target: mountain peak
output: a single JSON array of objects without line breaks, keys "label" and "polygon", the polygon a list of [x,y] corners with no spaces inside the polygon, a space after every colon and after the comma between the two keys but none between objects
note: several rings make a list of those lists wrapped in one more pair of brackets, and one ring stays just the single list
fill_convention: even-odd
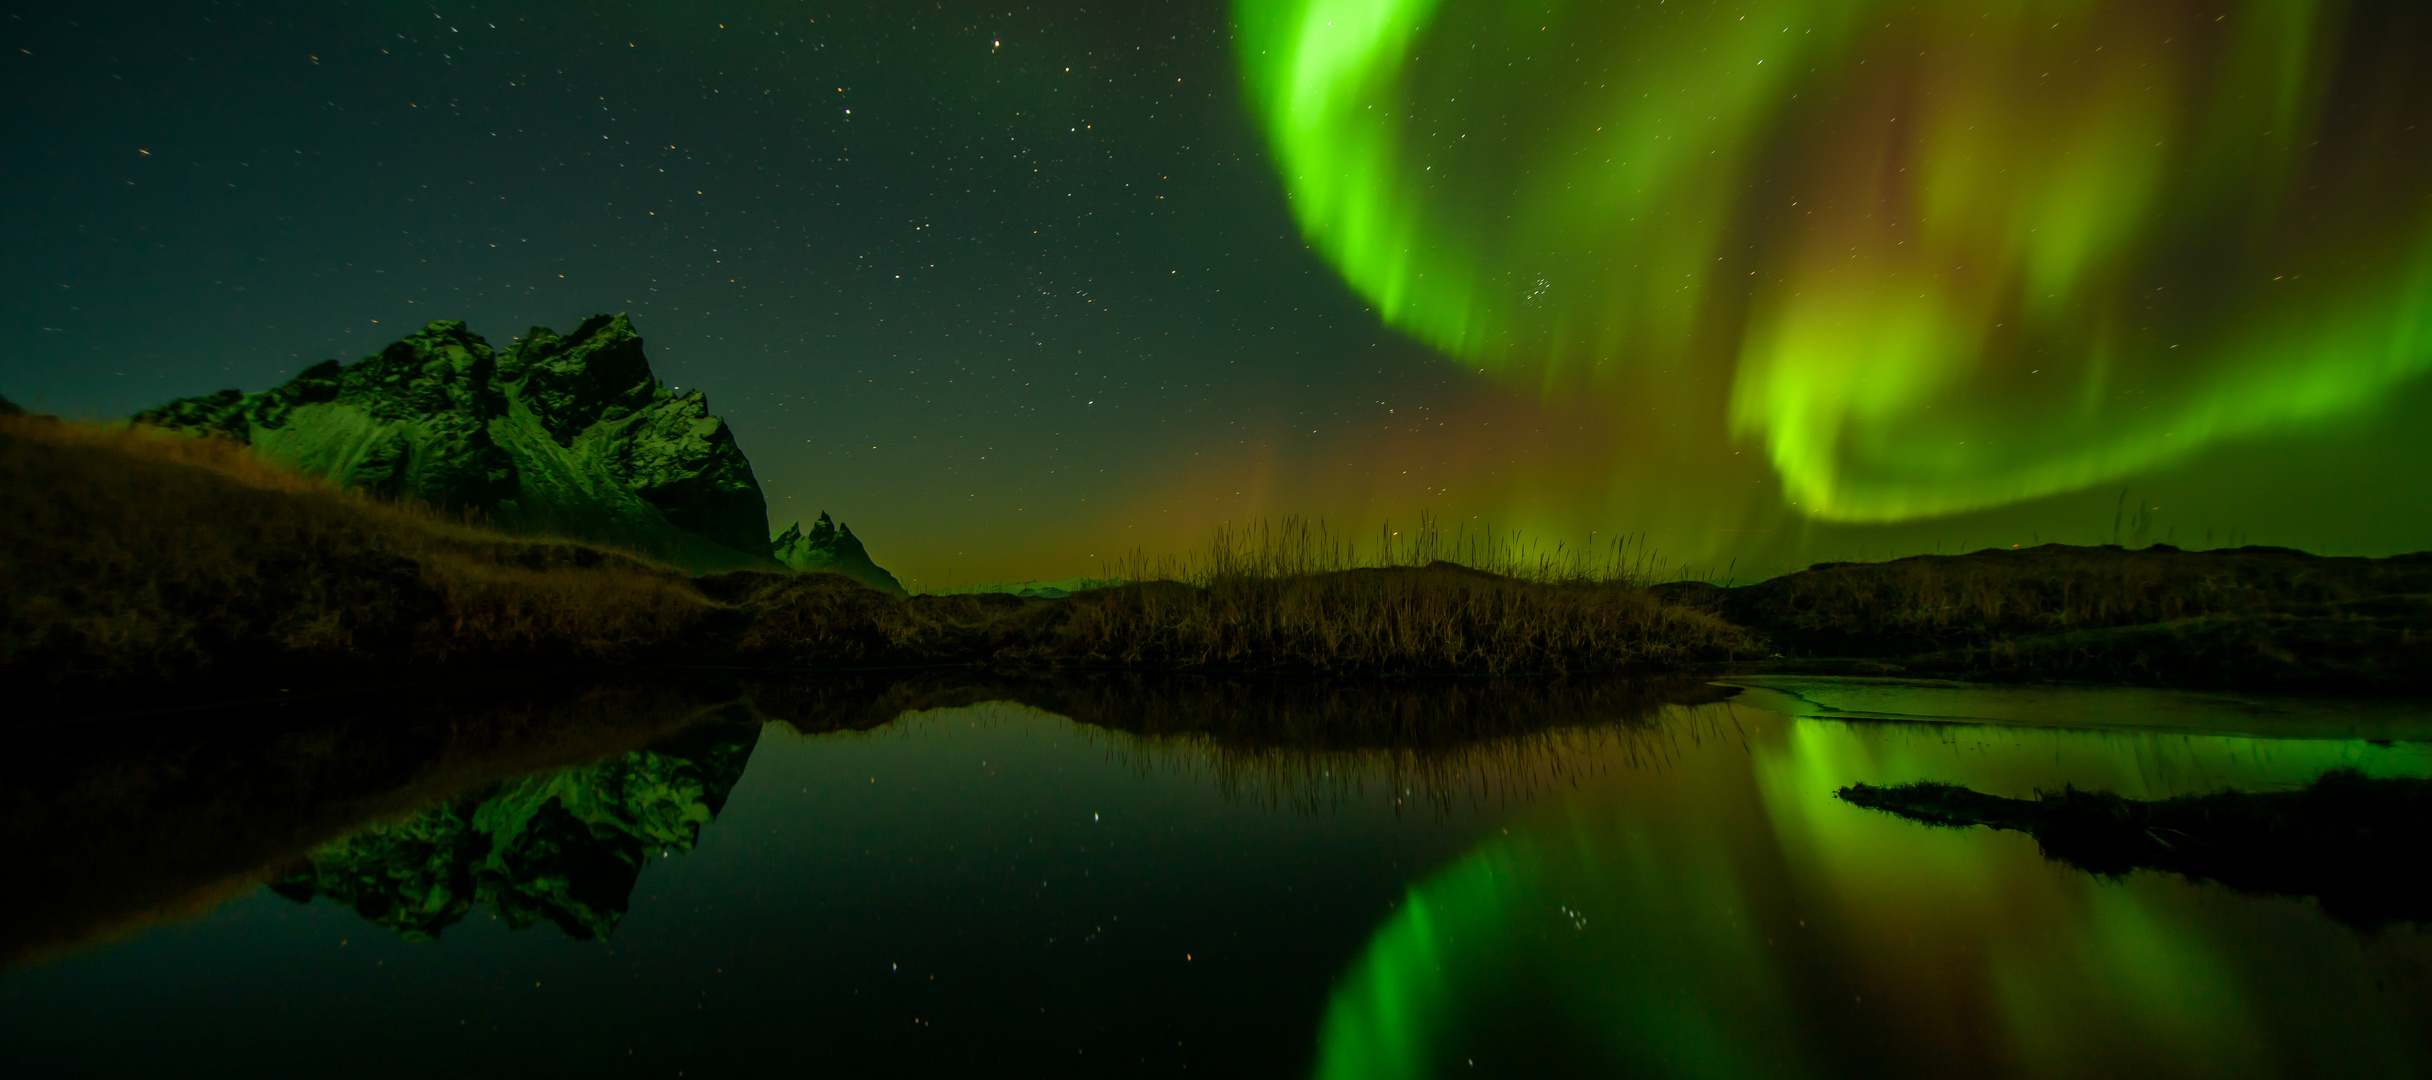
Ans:
[{"label": "mountain peak", "polygon": [[763,565],[768,549],[765,502],[751,468],[723,420],[710,415],[703,394],[674,395],[656,380],[629,317],[601,313],[566,335],[535,326],[502,354],[460,320],[439,320],[351,365],[326,360],[279,387],[249,395],[234,389],[170,402],[137,415],[138,422],[230,436],[291,467],[388,495],[495,514],[505,523],[612,544],[701,570]]},{"label": "mountain peak", "polygon": [[545,327],[535,327],[519,340],[500,364],[502,378],[519,383],[522,397],[560,446],[571,446],[574,436],[598,421],[621,419],[665,396],[643,352],[643,340],[625,314],[595,314],[563,338]]},{"label": "mountain peak", "polygon": [[882,590],[902,595],[907,591],[892,574],[874,563],[860,540],[846,527],[835,523],[827,512],[822,511],[806,533],[797,521],[772,541],[771,555],[781,563],[798,571],[839,573]]}]

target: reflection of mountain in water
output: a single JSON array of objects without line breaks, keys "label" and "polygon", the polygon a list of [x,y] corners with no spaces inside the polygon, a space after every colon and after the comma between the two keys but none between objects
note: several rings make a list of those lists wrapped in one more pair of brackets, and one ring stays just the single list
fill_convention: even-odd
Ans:
[{"label": "reflection of mountain in water", "polygon": [[[1045,680],[957,669],[789,676],[700,671],[623,680],[391,686],[363,696],[240,702],[140,722],[72,723],[13,733],[10,753],[0,756],[0,849],[11,852],[13,877],[43,886],[0,891],[0,968],[202,912],[271,880],[290,896],[324,895],[415,936],[433,934],[484,902],[521,925],[551,918],[592,937],[613,926],[644,854],[692,845],[700,822],[719,810],[753,738],[734,724],[780,721],[805,734],[874,729],[910,712],[997,701],[1027,704],[1092,726],[1146,737],[1157,758],[1204,766],[1229,791],[1318,808],[1362,785],[1423,801],[1472,794],[1491,801],[1571,776],[1531,738],[1563,728],[1640,727],[1668,702],[1711,700],[1723,692],[1698,680],[1554,679],[1233,680],[1117,673]],[[705,724],[726,734],[675,735]]]},{"label": "reflection of mountain in water", "polygon": [[306,868],[276,881],[271,888],[299,903],[324,895],[408,939],[431,939],[482,903],[517,930],[547,920],[578,940],[604,939],[613,933],[643,866],[654,854],[690,851],[741,776],[758,737],[759,727],[714,725],[621,757],[510,782],[430,808],[409,818],[372,827],[312,851]]}]

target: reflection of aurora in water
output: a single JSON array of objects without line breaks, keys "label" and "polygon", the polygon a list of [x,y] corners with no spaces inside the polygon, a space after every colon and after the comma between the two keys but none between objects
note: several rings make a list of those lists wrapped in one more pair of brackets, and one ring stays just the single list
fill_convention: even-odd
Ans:
[{"label": "reflection of aurora in water", "polygon": [[1659,768],[1630,768],[1523,819],[1415,889],[1339,985],[1324,1025],[1318,1072],[1325,1079],[1441,1075],[2406,1075],[2432,1060],[2419,1012],[2430,1003],[2420,972],[2432,940],[2404,926],[2364,940],[2298,901],[2244,897],[2150,873],[2110,883],[2041,860],[2032,840],[2012,834],[1927,828],[1835,801],[1837,785],[1941,777],[2012,795],[2069,781],[2146,797],[2298,780],[2343,763],[2386,775],[2432,772],[2432,749],[2422,744],[1897,725],[1792,719],[1741,707],[1732,723],[1684,722],[1679,752]]},{"label": "reflection of aurora in water", "polygon": [[1881,522],[2003,504],[2174,463],[2219,439],[2312,427],[2361,411],[2432,364],[2418,319],[2432,308],[2432,93],[2418,59],[2432,40],[2432,14],[2418,4],[2291,0],[1980,0],[1922,5],[1873,0],[1613,4],[1583,0],[1239,0],[1244,66],[1306,234],[1390,321],[1456,356],[1514,378],[1698,411],[1763,444],[1795,505],[1825,519]]}]

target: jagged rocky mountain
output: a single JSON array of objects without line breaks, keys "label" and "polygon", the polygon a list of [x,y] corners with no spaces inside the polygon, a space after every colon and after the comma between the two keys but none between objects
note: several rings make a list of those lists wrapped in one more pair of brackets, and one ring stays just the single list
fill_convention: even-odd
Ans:
[{"label": "jagged rocky mountain", "polygon": [[[701,392],[678,393],[655,378],[630,319],[619,314],[594,316],[568,335],[535,327],[501,353],[459,321],[438,321],[353,365],[324,361],[275,389],[246,395],[234,389],[169,403],[136,416],[139,422],[236,438],[290,467],[400,498],[482,511],[507,528],[571,536],[617,546],[701,572],[771,566],[772,550],[762,489],[726,423],[711,414]],[[849,551],[891,585],[854,540]]]},{"label": "jagged rocky mountain", "polygon": [[823,511],[807,533],[796,523],[772,540],[771,555],[781,563],[795,570],[839,573],[879,589],[901,595],[905,593],[903,586],[893,575],[873,562],[860,540],[846,527],[835,523]]}]

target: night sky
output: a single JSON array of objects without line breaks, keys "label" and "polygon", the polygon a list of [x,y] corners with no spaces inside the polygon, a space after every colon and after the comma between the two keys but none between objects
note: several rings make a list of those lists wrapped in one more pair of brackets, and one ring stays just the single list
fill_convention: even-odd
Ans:
[{"label": "night sky", "polygon": [[[2432,397],[2411,355],[2358,400],[2321,415],[2228,430],[2201,448],[2070,472],[2060,489],[1870,502],[1891,512],[1816,516],[1790,503],[1819,489],[1780,420],[1736,414],[1731,377],[1687,354],[1615,382],[1535,366],[1385,303],[1394,279],[1312,210],[1304,159],[1279,166],[1275,97],[1249,84],[1230,4],[703,3],[320,3],[12,4],[5,18],[7,156],[0,158],[0,395],[60,415],[105,419],[218,387],[265,388],[318,359],[360,357],[431,319],[462,319],[500,346],[534,324],[567,329],[594,311],[630,312],[663,379],[706,392],[757,468],[775,527],[831,510],[912,586],[1081,574],[1134,547],[1175,552],[1223,521],[1300,513],[1364,534],[1422,511],[1572,544],[1641,532],[1667,556],[1750,572],[1822,559],[2049,540],[2109,541],[2118,507],[2150,506],[2148,540],[2267,542],[2354,554],[2432,548]],[[1508,144],[1578,111],[1561,79],[1514,89],[1474,56],[1399,84],[1411,96],[1505,85],[1486,107],[1405,118]],[[1629,25],[1565,25],[1560,58],[1508,18],[1457,30],[1511,69],[1590,61],[1630,78]],[[1800,158],[1752,151],[1734,190],[1793,189]],[[2050,429],[1999,386],[1966,391],[1977,412],[2028,431]],[[2376,196],[2410,229],[2431,191],[2403,168]],[[1719,26],[1813,4],[1675,4]],[[1757,269],[1796,266],[1795,236],[1745,231]],[[1546,236],[1603,212],[1598,199],[1573,194],[1534,224]],[[1438,245],[1429,256],[1483,275],[1514,256]],[[1488,232],[1483,202],[1401,210]],[[1661,77],[1694,80],[1708,45],[1683,38]],[[2163,381],[2188,401],[2229,376],[2191,367]],[[1527,171],[1529,156],[1487,152],[1446,166]],[[2412,83],[2387,90],[2394,115],[2423,105]],[[2094,432],[2130,429],[2117,412],[2078,420]],[[1811,64],[1871,55],[1862,41]]]}]

